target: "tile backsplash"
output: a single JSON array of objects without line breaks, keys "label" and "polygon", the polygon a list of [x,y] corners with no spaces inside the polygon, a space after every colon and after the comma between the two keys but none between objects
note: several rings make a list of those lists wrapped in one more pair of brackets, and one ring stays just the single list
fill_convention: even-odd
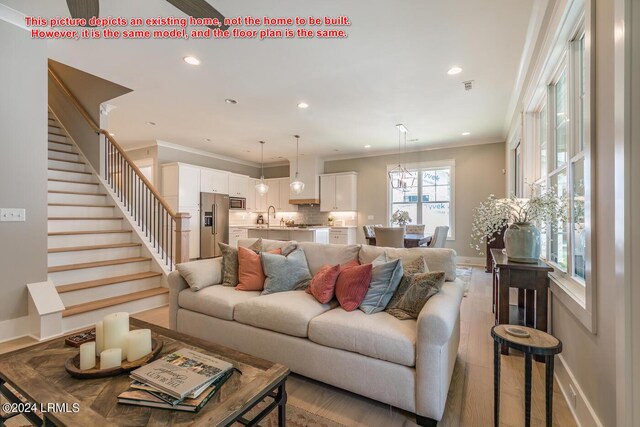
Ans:
[{"label": "tile backsplash", "polygon": [[[319,206],[310,206],[300,205],[297,212],[276,212],[276,219],[271,219],[272,223],[279,224],[282,217],[286,220],[292,219],[297,223],[302,224],[318,224],[327,225],[330,213],[326,212],[320,212]],[[243,211],[230,211],[229,221],[230,225],[251,225],[256,224],[258,213]],[[334,226],[337,222],[344,221],[344,226],[357,226],[357,212],[330,212],[334,219]],[[266,222],[266,213],[263,214]]]}]

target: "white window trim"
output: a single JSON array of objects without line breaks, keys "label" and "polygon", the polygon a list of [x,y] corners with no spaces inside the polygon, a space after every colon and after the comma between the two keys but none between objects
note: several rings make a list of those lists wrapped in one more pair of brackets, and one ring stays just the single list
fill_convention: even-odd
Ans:
[{"label": "white window trim", "polygon": [[[447,241],[455,241],[455,220],[456,216],[455,205],[455,159],[448,159],[450,160],[432,161],[404,164],[404,167],[410,170],[413,169],[426,169],[448,167],[451,169],[450,182],[451,191],[450,196],[450,225],[449,236],[447,237]],[[391,202],[392,194],[389,181],[387,176],[387,211],[386,224],[390,224],[390,219],[393,213],[391,210]],[[397,163],[387,165],[387,174],[397,166]]]},{"label": "white window trim", "polygon": [[[588,100],[585,112],[585,155],[589,161],[585,163],[585,193],[590,195],[590,199],[585,205],[585,225],[590,231],[587,235],[587,246],[585,255],[589,260],[586,270],[585,284],[580,283],[566,274],[557,271],[551,274],[551,290],[558,300],[592,333],[596,334],[596,298],[597,294],[596,271],[596,234],[594,217],[597,197],[594,180],[595,160],[592,154],[593,150],[594,122],[591,114],[595,93],[595,79],[591,76],[595,69],[594,40],[594,9],[593,0],[560,0],[550,21],[549,30],[544,40],[540,56],[534,66],[533,76],[525,90],[523,101],[524,108],[523,120],[527,120],[540,106],[545,100],[547,89],[565,58],[570,41],[574,40],[579,30],[583,27],[585,34],[585,60],[588,64],[585,77],[587,84],[585,96]],[[553,152],[551,145],[554,142],[547,138],[548,165],[552,160],[549,155]],[[548,109],[552,100],[547,97],[546,102]],[[567,168],[571,168],[571,159],[567,159]],[[548,132],[552,125],[548,122]],[[533,138],[528,144],[535,143]],[[534,180],[534,174],[529,179]]]}]

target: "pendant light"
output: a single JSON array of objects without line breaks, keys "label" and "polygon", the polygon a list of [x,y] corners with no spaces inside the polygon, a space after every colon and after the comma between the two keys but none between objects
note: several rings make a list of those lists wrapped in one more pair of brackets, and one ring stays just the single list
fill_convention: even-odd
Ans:
[{"label": "pendant light", "polygon": [[264,196],[268,191],[269,190],[269,186],[265,183],[264,176],[264,146],[265,142],[264,141],[260,141],[261,147],[261,176],[260,181],[257,185],[256,183],[255,189],[258,193],[260,196]]},{"label": "pendant light", "polygon": [[293,135],[296,139],[296,170],[295,174],[294,181],[290,183],[291,191],[295,194],[300,194],[304,191],[305,185],[299,178],[299,173],[298,169],[299,161],[299,141],[300,135]]},{"label": "pendant light", "polygon": [[398,164],[395,168],[388,172],[390,183],[393,189],[405,192],[412,191],[415,181],[415,175],[408,171],[401,163],[402,157],[402,136],[404,133],[405,148],[406,150],[406,135],[408,132],[407,128],[402,124],[397,124],[396,126],[398,130]]}]

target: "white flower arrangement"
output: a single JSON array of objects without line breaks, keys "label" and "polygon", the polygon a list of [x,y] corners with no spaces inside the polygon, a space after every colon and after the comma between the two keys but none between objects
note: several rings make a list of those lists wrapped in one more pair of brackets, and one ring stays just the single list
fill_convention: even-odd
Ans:
[{"label": "white flower arrangement", "polygon": [[511,224],[531,223],[542,230],[551,221],[563,223],[567,221],[568,211],[566,194],[558,195],[555,186],[544,192],[540,186],[532,185],[531,190],[532,197],[528,199],[518,198],[513,195],[505,199],[498,199],[492,194],[474,210],[471,238],[472,242],[470,246],[482,254],[485,245],[494,241],[497,233],[501,233]]},{"label": "white flower arrangement", "polygon": [[398,210],[392,214],[391,220],[392,224],[397,224],[400,226],[404,226],[412,221],[412,220],[409,215],[408,211]]}]

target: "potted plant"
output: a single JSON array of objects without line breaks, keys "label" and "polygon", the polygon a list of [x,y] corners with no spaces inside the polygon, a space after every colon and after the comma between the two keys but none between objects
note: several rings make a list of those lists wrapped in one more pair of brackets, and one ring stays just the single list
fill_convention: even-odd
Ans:
[{"label": "potted plant", "polygon": [[486,243],[491,243],[495,238],[495,234],[506,227],[504,234],[504,240],[507,257],[511,261],[526,263],[535,263],[539,260],[541,249],[540,228],[544,228],[548,222],[566,222],[567,216],[567,203],[565,195],[558,195],[555,187],[543,192],[539,186],[533,185],[531,189],[532,197],[527,199],[511,196],[505,199],[498,199],[491,195],[474,210],[474,216],[472,224],[472,241],[471,246],[480,252]]},{"label": "potted plant", "polygon": [[329,216],[327,219],[328,223],[329,226],[333,226],[334,220],[333,216]]},{"label": "potted plant", "polygon": [[392,214],[391,220],[392,224],[396,224],[401,227],[405,226],[412,221],[407,211],[399,210],[398,210]]}]

